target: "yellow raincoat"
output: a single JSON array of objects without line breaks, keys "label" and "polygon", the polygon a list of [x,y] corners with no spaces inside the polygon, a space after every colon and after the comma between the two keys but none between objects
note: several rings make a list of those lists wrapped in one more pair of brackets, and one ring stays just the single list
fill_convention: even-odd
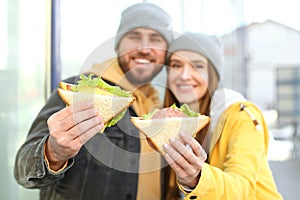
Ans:
[{"label": "yellow raincoat", "polygon": [[[250,102],[242,102],[243,105],[247,108],[247,112],[241,109],[241,101],[231,105],[221,114],[213,134],[212,139],[214,143],[209,154],[209,164],[205,163],[201,172],[201,176],[198,184],[192,192],[188,193],[185,192],[185,199],[218,200],[224,199],[231,200],[246,200],[250,199],[257,200],[273,200],[282,199],[282,197],[278,192],[267,159],[269,137],[268,134],[268,129],[260,110]],[[255,118],[259,124],[261,128],[256,128],[253,118]]]}]

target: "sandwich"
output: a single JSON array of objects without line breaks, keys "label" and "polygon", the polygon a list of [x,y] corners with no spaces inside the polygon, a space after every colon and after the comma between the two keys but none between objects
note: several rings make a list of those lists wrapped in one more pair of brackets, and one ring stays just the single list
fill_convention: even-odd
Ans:
[{"label": "sandwich", "polygon": [[182,132],[189,134],[194,137],[210,122],[210,117],[195,112],[190,109],[187,104],[183,104],[179,109],[174,103],[171,107],[161,109],[157,109],[141,117],[131,117],[132,123],[146,136],[147,140],[151,147],[163,154],[165,154],[163,147],[164,144],[168,144],[171,137],[179,139],[179,134]]},{"label": "sandwich", "polygon": [[76,84],[71,84],[64,82],[60,82],[60,88],[58,88],[58,94],[67,105],[72,105],[72,104],[89,100],[93,102],[95,107],[98,111],[99,115],[103,117],[104,123],[104,127],[101,131],[102,134],[106,127],[110,127],[116,124],[120,120],[122,119],[125,114],[128,107],[135,101],[135,97],[133,97],[129,91],[122,90],[119,86],[112,86],[107,83],[99,77],[95,77],[92,73],[87,76],[82,74]]}]

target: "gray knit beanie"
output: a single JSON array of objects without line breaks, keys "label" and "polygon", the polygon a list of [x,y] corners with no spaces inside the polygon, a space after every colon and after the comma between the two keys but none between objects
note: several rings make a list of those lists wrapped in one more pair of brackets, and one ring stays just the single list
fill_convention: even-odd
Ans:
[{"label": "gray knit beanie", "polygon": [[115,43],[115,49],[117,49],[119,45],[120,41],[125,35],[129,31],[135,28],[150,28],[155,30],[159,32],[164,38],[168,44],[172,41],[173,35],[171,29],[171,18],[168,13],[167,13],[162,9],[156,5],[151,3],[147,3],[143,2],[144,3],[138,3],[131,6],[126,9],[122,12],[119,29],[118,29],[116,38]]},{"label": "gray knit beanie", "polygon": [[171,54],[177,51],[182,50],[186,50],[195,52],[200,54],[206,57],[214,66],[220,78],[221,75],[224,57],[223,56],[223,50],[222,45],[219,39],[215,36],[207,35],[199,33],[195,33],[187,32],[177,38],[170,44],[167,58],[169,62]]}]

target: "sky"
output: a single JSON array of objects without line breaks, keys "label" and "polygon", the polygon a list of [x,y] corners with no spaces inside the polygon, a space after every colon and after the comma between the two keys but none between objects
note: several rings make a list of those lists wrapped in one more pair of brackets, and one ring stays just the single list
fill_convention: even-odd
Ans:
[{"label": "sky", "polygon": [[300,31],[300,1],[298,0],[245,0],[245,17],[247,21],[247,22],[260,21],[268,19],[268,18],[276,21],[283,24]]}]

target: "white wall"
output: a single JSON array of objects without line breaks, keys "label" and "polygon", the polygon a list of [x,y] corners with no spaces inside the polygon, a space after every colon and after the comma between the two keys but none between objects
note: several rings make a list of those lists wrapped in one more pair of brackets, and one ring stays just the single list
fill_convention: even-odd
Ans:
[{"label": "white wall", "polygon": [[[247,98],[255,103],[263,109],[268,109],[273,107],[276,102],[276,80],[275,71],[277,66],[296,64],[300,64],[300,32],[280,24],[268,20],[267,22],[259,24],[253,24],[249,26],[248,25],[246,39],[247,37],[247,43],[246,50],[248,58],[247,66],[247,85],[246,92]],[[225,76],[225,83],[229,83],[228,87],[235,88],[238,86],[229,84],[234,82],[234,80],[226,80],[226,79],[231,79],[235,77],[242,76],[235,73],[242,67],[240,66],[234,66],[234,70],[230,72],[224,72]],[[233,39],[236,35],[232,34],[223,38],[223,43],[225,48],[229,46],[231,41],[236,41]],[[231,55],[231,59],[225,55],[225,67],[230,68],[227,64],[232,64],[232,59],[238,59],[238,52],[236,52],[235,57]],[[238,47],[233,47],[237,51]]]}]

